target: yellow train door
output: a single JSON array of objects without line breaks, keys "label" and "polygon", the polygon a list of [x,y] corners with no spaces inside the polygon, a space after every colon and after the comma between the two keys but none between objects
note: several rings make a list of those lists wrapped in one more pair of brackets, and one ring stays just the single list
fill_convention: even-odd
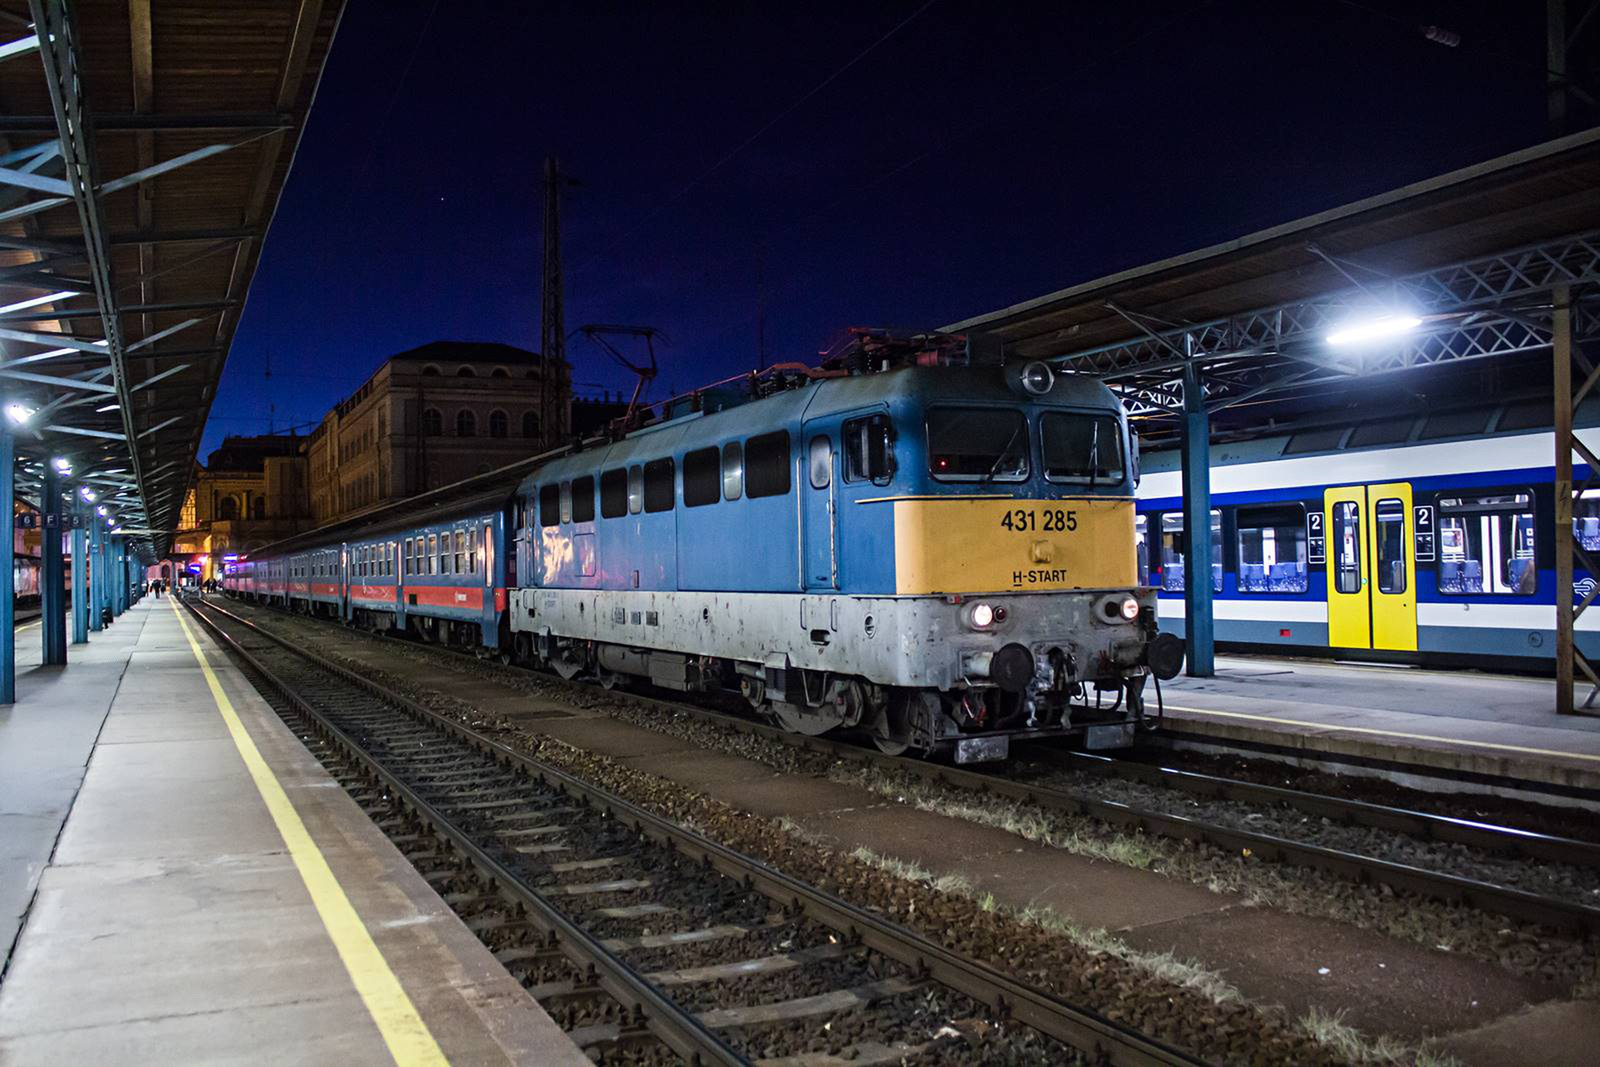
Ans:
[{"label": "yellow train door", "polygon": [[1377,484],[1325,490],[1326,566],[1330,647],[1340,648],[1415,651],[1417,646],[1414,549],[1411,488],[1408,483]]}]

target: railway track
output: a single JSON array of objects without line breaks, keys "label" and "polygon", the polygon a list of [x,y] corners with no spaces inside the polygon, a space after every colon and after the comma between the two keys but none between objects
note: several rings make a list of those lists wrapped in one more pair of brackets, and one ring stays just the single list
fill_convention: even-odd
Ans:
[{"label": "railway track", "polygon": [[[951,1043],[990,1062],[1173,1064],[1201,1061],[1088,1010],[1071,1004],[688,830],[420,705],[210,602],[189,603],[190,612],[234,655],[293,728],[342,776],[497,955],[592,1055],[653,1063],[651,1049],[666,1050],[692,1063],[760,1063],[780,1067],[943,1061]],[[819,1030],[849,1035],[847,1046],[824,1054],[809,1050]],[[965,1031],[949,1022],[986,1017],[992,1021]]]},{"label": "railway track", "polygon": [[[1600,868],[1600,845],[1497,825],[1107,758],[1057,752],[1040,760],[1061,759],[1062,765],[1016,777],[1016,768],[976,769],[889,755],[848,741],[794,734],[743,716],[687,702],[612,689],[607,696],[680,714],[848,763],[896,771],[923,782],[999,797],[1040,809],[1097,819],[1124,831],[1201,842],[1260,860],[1314,868],[1353,882],[1383,886],[1555,928],[1600,935],[1600,895],[1582,889]],[[1145,786],[1135,803],[1092,787],[1093,780],[1117,779]],[[1540,885],[1519,863],[1549,869],[1559,893],[1512,884]],[[477,658],[453,650],[404,642],[442,656]],[[553,683],[556,677],[523,667],[490,667],[525,673]],[[565,684],[592,692],[600,686],[571,680]],[[1455,873],[1464,869],[1499,876],[1504,880]]]}]

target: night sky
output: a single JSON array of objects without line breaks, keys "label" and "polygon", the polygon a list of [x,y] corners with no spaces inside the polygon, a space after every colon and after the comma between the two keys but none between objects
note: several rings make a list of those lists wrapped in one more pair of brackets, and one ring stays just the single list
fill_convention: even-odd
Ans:
[{"label": "night sky", "polygon": [[[211,415],[202,456],[229,434],[309,427],[392,353],[436,339],[491,340],[538,348],[543,157],[554,153],[580,184],[565,200],[566,323],[649,323],[669,334],[652,400],[754,367],[763,297],[768,360],[808,360],[846,325],[931,327],[1279,223],[1532,144],[1544,138],[1542,2],[1270,3],[976,5],[947,0],[841,6],[696,6],[350,0]],[[568,341],[580,395],[632,384],[588,341]],[[1461,34],[1455,49],[1428,42],[1419,28],[1436,23]]]}]

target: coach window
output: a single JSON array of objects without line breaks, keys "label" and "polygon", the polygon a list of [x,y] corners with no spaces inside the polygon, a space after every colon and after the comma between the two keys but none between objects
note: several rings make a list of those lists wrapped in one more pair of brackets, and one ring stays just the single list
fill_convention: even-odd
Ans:
[{"label": "coach window", "polygon": [[627,471],[623,467],[602,472],[599,483],[600,497],[600,515],[606,519],[625,516],[628,510]]},{"label": "coach window", "polygon": [[675,461],[669,457],[645,463],[643,471],[643,482],[644,510],[648,513],[653,513],[671,510],[674,504]]},{"label": "coach window", "polygon": [[826,489],[831,482],[832,464],[832,449],[830,439],[826,436],[819,435],[811,439],[808,448],[808,474],[811,487],[815,489]]},{"label": "coach window", "polygon": [[465,566],[466,558],[466,538],[463,530],[457,529],[454,533],[454,568],[453,573],[459,574],[468,572]]},{"label": "coach window", "polygon": [[410,537],[403,539],[402,546],[402,575],[411,575],[413,572],[413,541]]},{"label": "coach window", "polygon": [[1267,507],[1242,507],[1236,510],[1236,519],[1239,555],[1238,589],[1242,593],[1305,593],[1308,588],[1308,549],[1304,505],[1292,504]]},{"label": "coach window", "polygon": [[540,488],[538,499],[539,519],[541,527],[551,527],[559,525],[560,521],[561,501],[561,492],[559,484],[551,483]]},{"label": "coach window", "polygon": [[478,565],[478,541],[476,525],[467,529],[467,573],[477,573]]},{"label": "coach window", "polygon": [[1376,566],[1375,575],[1380,593],[1387,594],[1404,594],[1407,589],[1407,504],[1396,498],[1378,499],[1374,509]]},{"label": "coach window", "polygon": [[719,503],[721,476],[719,451],[715,446],[686,453],[683,460],[683,494],[685,507],[695,507]]},{"label": "coach window", "polygon": [[1600,552],[1600,489],[1587,489],[1574,499],[1573,508],[1573,535],[1575,543],[1586,552]]},{"label": "coach window", "polygon": [[595,477],[585,476],[574,480],[571,484],[572,502],[572,521],[576,523],[593,522],[595,515]]},{"label": "coach window", "polygon": [[1138,580],[1138,584],[1142,587],[1150,584],[1148,533],[1148,520],[1146,515],[1141,514],[1136,516],[1135,523],[1136,556]]},{"label": "coach window", "polygon": [[1441,594],[1458,595],[1490,594],[1531,595],[1536,592],[1535,527],[1531,492],[1525,491],[1489,495],[1439,497],[1437,522],[1439,539],[1438,587]]},{"label": "coach window", "polygon": [[790,440],[787,431],[777,431],[748,439],[745,446],[745,487],[747,496],[752,499],[786,495],[791,489]]},{"label": "coach window", "polygon": [[438,558],[438,573],[442,575],[448,575],[453,573],[452,562],[452,537],[450,531],[445,531],[439,535]]},{"label": "coach window", "polygon": [[1342,594],[1359,593],[1363,584],[1361,515],[1359,505],[1351,500],[1332,504],[1331,514],[1329,551],[1333,558],[1333,574],[1336,591]]},{"label": "coach window", "polygon": [[929,470],[936,479],[955,481],[1021,481],[1027,477],[1029,444],[1026,420],[1020,411],[997,408],[934,408],[927,413],[927,435]]},{"label": "coach window", "polygon": [[731,501],[739,500],[743,494],[744,470],[744,459],[743,448],[740,442],[732,441],[723,446],[721,455],[722,493],[724,499]]},{"label": "coach window", "polygon": [[436,556],[438,539],[436,534],[429,534],[427,540],[426,571],[429,575],[436,573],[436,566],[437,558]]},{"label": "coach window", "polygon": [[[1180,513],[1166,513],[1161,516],[1162,536],[1162,590],[1169,592],[1181,592],[1185,590],[1184,539],[1184,516]],[[1211,539],[1212,589],[1220,593],[1222,585],[1221,512],[1213,508],[1210,513]]]}]

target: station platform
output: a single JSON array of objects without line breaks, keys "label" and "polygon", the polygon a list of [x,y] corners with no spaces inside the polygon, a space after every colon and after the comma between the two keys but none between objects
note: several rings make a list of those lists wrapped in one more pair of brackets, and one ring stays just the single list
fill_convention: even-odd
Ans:
[{"label": "station platform", "polygon": [[165,599],[146,598],[85,645],[70,646],[68,667],[40,667],[37,643],[18,639],[18,704],[0,710],[0,1018],[0,1062],[9,1066],[86,1061],[98,1066],[152,1062],[397,1063],[589,1063],[543,1010],[497,962],[300,743],[198,627]]},{"label": "station platform", "polygon": [[[1416,764],[1466,780],[1533,788],[1557,799],[1600,791],[1600,708],[1590,715],[1557,716],[1553,680],[1465,671],[1443,671],[1285,658],[1218,656],[1215,678],[1179,677],[1163,684],[1166,731],[1181,743],[1216,737],[1314,757],[1335,757],[1348,762]],[[1588,686],[1578,688],[1578,704],[1587,696]]]}]

